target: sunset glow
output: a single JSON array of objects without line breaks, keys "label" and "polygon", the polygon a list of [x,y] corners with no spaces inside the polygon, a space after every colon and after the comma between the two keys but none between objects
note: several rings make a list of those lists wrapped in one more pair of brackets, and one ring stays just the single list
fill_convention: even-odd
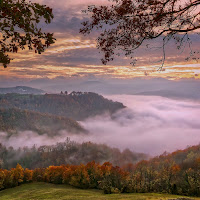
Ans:
[{"label": "sunset glow", "polygon": [[[36,54],[27,50],[22,51],[17,54],[10,54],[13,59],[8,69],[1,69],[0,74],[0,78],[3,79],[6,77],[24,79],[24,80],[31,79],[44,78],[55,79],[60,76],[68,78],[71,77],[82,77],[90,75],[97,78],[104,77],[108,78],[127,79],[137,77],[146,77],[151,78],[160,77],[172,80],[185,79],[200,79],[200,63],[195,61],[184,61],[190,53],[187,46],[183,52],[177,50],[175,45],[171,43],[167,46],[166,55],[166,59],[164,67],[160,70],[162,55],[160,49],[157,50],[153,49],[151,50],[145,49],[145,46],[135,52],[135,58],[137,59],[136,66],[130,65],[131,59],[121,56],[116,58],[116,60],[105,65],[101,63],[102,54],[96,49],[96,33],[85,37],[78,32],[81,27],[81,22],[87,19],[87,15],[81,12],[81,10],[86,9],[88,5],[97,4],[97,1],[89,0],[83,2],[78,0],[72,1],[68,1],[60,0],[60,2],[43,0],[35,0],[34,2],[45,4],[53,8],[54,16],[53,22],[49,25],[44,27],[48,32],[53,32],[56,38],[56,42],[41,55]],[[198,51],[199,49],[199,36],[193,34],[192,49]],[[98,1],[99,5],[108,3],[107,0]],[[150,43],[151,47],[157,47],[157,42]]]}]

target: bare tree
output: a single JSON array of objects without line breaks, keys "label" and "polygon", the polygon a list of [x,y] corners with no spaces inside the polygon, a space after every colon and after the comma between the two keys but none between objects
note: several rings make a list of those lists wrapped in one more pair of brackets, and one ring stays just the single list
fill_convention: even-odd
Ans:
[{"label": "bare tree", "polygon": [[52,9],[45,5],[41,5],[37,3],[32,3],[25,0],[0,0],[0,60],[0,64],[1,62],[5,68],[9,64],[11,59],[9,55],[10,52],[17,53],[19,49],[25,50],[26,45],[29,50],[35,50],[35,53],[41,53],[52,44],[53,44],[55,40],[52,33],[44,33],[38,26],[42,19],[46,24],[50,23],[53,18]]},{"label": "bare tree", "polygon": [[120,55],[119,50],[125,53],[126,56],[130,56],[133,60],[132,64],[134,64],[134,59],[133,55],[134,51],[140,47],[144,42],[158,38],[162,38],[162,43],[160,47],[163,51],[162,66],[164,65],[165,57],[165,45],[171,40],[175,40],[178,49],[183,48],[187,42],[190,49],[190,58],[200,59],[192,56],[198,52],[193,52],[191,48],[190,33],[199,30],[200,26],[200,0],[110,0],[113,5],[101,6],[90,6],[84,11],[90,15],[90,20],[83,22],[83,26],[80,30],[80,33],[85,34],[90,34],[95,29],[101,29],[102,31],[97,40],[97,46],[103,53],[102,63],[106,65],[109,61],[113,60],[115,55]]}]

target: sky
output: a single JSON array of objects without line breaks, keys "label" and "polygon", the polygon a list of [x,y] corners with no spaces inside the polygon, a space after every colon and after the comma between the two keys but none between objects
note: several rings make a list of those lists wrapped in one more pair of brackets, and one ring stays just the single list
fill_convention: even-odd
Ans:
[{"label": "sky", "polygon": [[[103,5],[108,4],[108,0],[66,0],[61,0],[57,1],[53,0],[32,0],[32,2],[36,2],[47,5],[52,8],[53,8],[54,18],[50,25],[41,24],[42,30],[49,32],[53,32],[56,39],[57,39],[55,43],[41,55],[35,54],[30,51],[26,50],[10,56],[14,59],[6,70],[1,66],[0,75],[0,79],[2,82],[23,81],[28,82],[28,81],[45,79],[52,80],[69,80],[85,78],[89,80],[124,79],[130,79],[138,77],[165,78],[170,80],[189,79],[200,79],[200,63],[195,61],[185,61],[185,59],[189,53],[189,48],[186,47],[184,52],[177,51],[176,46],[170,42],[166,49],[166,61],[162,72],[157,70],[162,62],[159,62],[162,56],[160,49],[155,50],[155,49],[150,50],[145,48],[145,45],[143,46],[135,52],[135,58],[138,60],[135,67],[130,64],[131,60],[125,57],[116,58],[116,60],[107,64],[106,66],[102,64],[100,60],[103,55],[96,49],[96,39],[99,32],[95,31],[90,35],[84,36],[79,33],[79,29],[83,26],[80,23],[88,19],[88,15],[84,14],[82,10],[86,9],[88,5]],[[200,36],[193,34],[191,36],[192,46],[193,50],[198,51],[200,44]],[[158,40],[150,43],[152,47],[156,47],[160,44]]]}]

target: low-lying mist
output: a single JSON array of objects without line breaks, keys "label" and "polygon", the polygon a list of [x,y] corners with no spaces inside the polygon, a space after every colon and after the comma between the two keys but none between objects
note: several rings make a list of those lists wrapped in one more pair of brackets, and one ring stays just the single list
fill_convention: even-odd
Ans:
[{"label": "low-lying mist", "polygon": [[171,152],[175,150],[185,148],[189,145],[195,145],[200,143],[200,122],[199,118],[200,110],[200,102],[187,101],[181,100],[174,100],[161,97],[147,96],[118,95],[114,96],[107,96],[107,98],[124,103],[128,108],[119,111],[111,117],[109,115],[99,116],[98,117],[89,119],[82,123],[85,128],[89,130],[92,134],[83,140],[90,140],[94,142],[105,143],[111,146],[116,146],[121,149],[128,148],[135,151],[155,155],[162,154],[164,151]]},{"label": "low-lying mist", "polygon": [[0,133],[0,143],[6,146],[12,146],[15,148],[26,146],[30,147],[36,144],[37,146],[48,145],[53,145],[59,142],[63,142],[69,136],[73,141],[82,142],[90,141],[96,143],[104,143],[112,147],[116,147],[122,150],[129,148],[131,151],[144,153],[152,155],[152,156],[161,154],[166,151],[171,152],[176,150],[185,148],[190,145],[197,145],[200,141],[200,122],[199,118],[200,110],[200,102],[181,100],[174,100],[162,97],[148,96],[118,95],[107,96],[107,98],[121,102],[128,107],[119,111],[113,115],[106,114],[88,119],[79,123],[86,129],[89,130],[89,134],[71,134],[65,131],[60,131],[59,133],[55,133],[55,136],[51,137],[46,134],[40,135],[37,133],[29,131],[22,132],[18,132],[18,134],[13,135],[8,138],[6,133]]},{"label": "low-lying mist", "polygon": [[7,147],[12,147],[15,149],[17,149],[21,147],[29,147],[29,148],[35,145],[38,147],[46,145],[55,145],[55,144],[60,142],[64,142],[67,138],[72,136],[72,134],[64,130],[65,131],[60,131],[57,133],[55,133],[55,136],[50,136],[47,134],[43,134],[41,135],[35,132],[31,131],[18,131],[17,133],[10,136],[8,136],[8,134],[4,132],[0,132],[0,143]]}]

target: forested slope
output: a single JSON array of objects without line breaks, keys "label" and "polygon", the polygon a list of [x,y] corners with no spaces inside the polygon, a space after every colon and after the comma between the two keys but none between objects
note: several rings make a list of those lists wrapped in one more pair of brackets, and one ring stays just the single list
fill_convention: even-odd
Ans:
[{"label": "forested slope", "polygon": [[38,133],[39,134],[47,134],[50,136],[55,136],[60,130],[64,130],[68,131],[72,133],[86,132],[83,127],[81,127],[79,123],[69,118],[42,113],[37,112],[33,111],[16,109],[14,108],[6,109],[0,108],[0,131],[5,132],[7,132],[9,136],[10,135],[17,133],[19,131],[33,131]]},{"label": "forested slope", "polygon": [[[147,161],[141,161],[136,164],[129,164],[123,167],[114,166],[110,163],[106,162],[102,165],[93,161],[86,164],[72,165],[50,166],[46,168],[37,168],[33,170],[23,169],[21,165],[18,165],[10,170],[6,170],[0,169],[0,178],[1,176],[0,188],[7,188],[16,186],[20,184],[33,181],[40,182],[45,182],[57,184],[67,184],[79,188],[88,189],[90,188],[103,190],[105,194],[116,193],[166,193],[193,196],[200,196],[200,158],[199,154],[200,150],[200,144],[180,151],[177,151],[171,154],[165,154]],[[196,156],[191,156],[192,154]]]},{"label": "forested slope", "polygon": [[[17,149],[16,150],[10,147],[6,147],[0,144],[0,167],[8,169],[15,167],[17,163],[21,164],[25,168],[33,169],[38,167],[42,168],[43,167],[47,167],[51,165],[57,165],[55,166],[66,164],[74,164],[78,165],[82,163],[82,164],[86,164],[89,162],[94,161],[102,164],[107,161],[111,162],[115,165],[121,166],[125,165],[129,163],[137,163],[137,162],[147,158],[147,155],[140,153],[133,152],[127,149],[122,151],[116,148],[112,148],[104,144],[97,144],[89,142],[82,143],[72,142],[68,137],[65,142],[55,144],[55,145],[44,146],[36,147],[34,146],[30,148],[24,147]],[[22,144],[25,146],[27,144]]]},{"label": "forested slope", "polygon": [[14,108],[25,109],[39,112],[43,113],[47,113],[70,118],[77,120],[83,120],[86,118],[101,114],[105,112],[113,113],[120,109],[126,107],[122,103],[116,102],[106,99],[102,96],[95,93],[89,93],[73,92],[67,95],[65,94],[54,94],[38,95],[16,94],[5,94],[0,95],[0,108]]}]

